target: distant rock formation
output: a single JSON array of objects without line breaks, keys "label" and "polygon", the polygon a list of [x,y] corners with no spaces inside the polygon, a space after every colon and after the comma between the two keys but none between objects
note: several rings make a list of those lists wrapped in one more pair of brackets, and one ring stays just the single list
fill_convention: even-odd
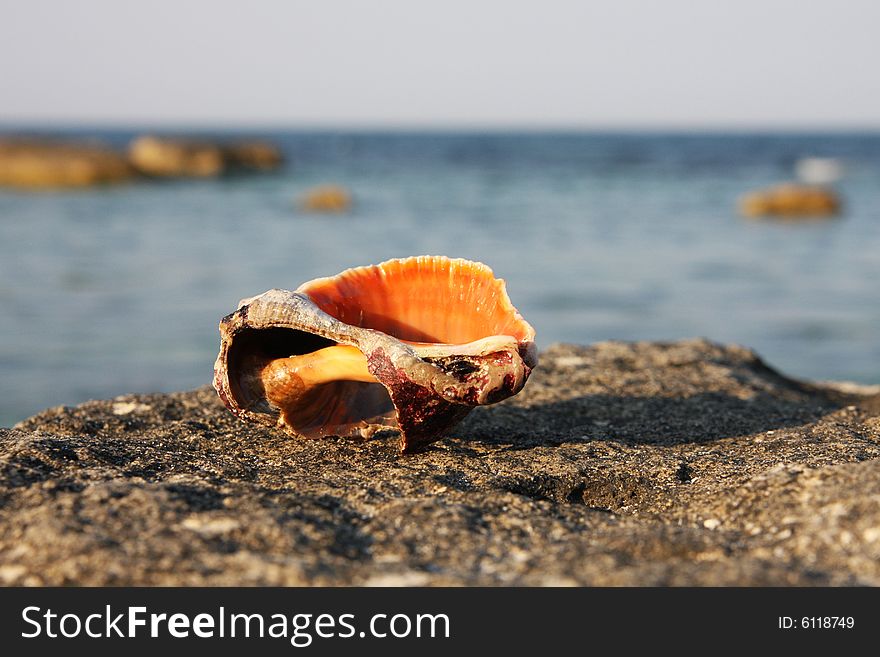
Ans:
[{"label": "distant rock formation", "polygon": [[223,159],[219,148],[213,145],[179,140],[167,140],[149,136],[136,138],[129,146],[129,161],[140,172],[145,175],[164,177],[211,177],[219,175],[223,170]]},{"label": "distant rock formation", "polygon": [[123,156],[101,145],[90,143],[80,143],[42,139],[29,139],[20,138],[0,140],[0,185],[32,189],[80,187],[121,182],[131,179],[134,175],[134,171]]},{"label": "distant rock formation", "polygon": [[256,141],[247,141],[224,146],[223,151],[228,165],[248,169],[268,171],[276,169],[283,164],[283,157],[279,149],[275,146],[266,142]]},{"label": "distant rock formation", "polygon": [[143,136],[136,139],[130,144],[128,154],[130,162],[135,169],[144,175],[156,177],[213,177],[238,170],[254,170],[265,171],[274,169],[282,164],[283,158],[278,148],[269,143],[257,141],[247,141],[229,144],[204,141]]},{"label": "distant rock formation", "polygon": [[772,215],[792,218],[803,217],[831,216],[840,212],[841,200],[835,192],[828,187],[787,183],[746,195],[740,200],[740,210],[743,215],[753,217]]},{"label": "distant rock formation", "polygon": [[300,201],[300,205],[304,210],[312,212],[343,212],[351,208],[352,202],[352,195],[347,189],[339,185],[321,185],[306,191]]}]

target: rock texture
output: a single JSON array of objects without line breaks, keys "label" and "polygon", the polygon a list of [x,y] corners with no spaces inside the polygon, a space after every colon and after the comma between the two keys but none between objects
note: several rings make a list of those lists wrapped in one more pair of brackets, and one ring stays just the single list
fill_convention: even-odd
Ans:
[{"label": "rock texture", "polygon": [[168,395],[136,395],[46,411],[0,434],[0,580],[6,584],[359,585],[365,584],[562,585],[880,585],[880,397],[783,378],[746,349],[687,340],[679,343],[604,343],[589,347],[556,345],[547,350],[524,393],[499,405],[476,409],[452,436],[413,456],[398,456],[395,439],[303,441],[235,420],[209,388]]}]

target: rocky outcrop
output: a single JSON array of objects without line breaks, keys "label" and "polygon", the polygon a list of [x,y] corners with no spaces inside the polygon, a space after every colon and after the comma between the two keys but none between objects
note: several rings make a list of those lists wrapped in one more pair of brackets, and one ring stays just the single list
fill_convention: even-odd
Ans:
[{"label": "rocky outcrop", "polygon": [[172,139],[163,139],[146,136],[133,140],[127,156],[97,143],[87,142],[81,143],[47,139],[8,138],[0,141],[0,185],[28,189],[83,187],[126,181],[138,176],[159,177],[212,177],[239,171],[270,171],[279,167],[284,161],[278,148],[266,142],[252,141],[217,143]]},{"label": "rocky outcrop", "polygon": [[339,185],[322,185],[311,188],[304,193],[300,200],[300,207],[307,212],[340,213],[349,210],[352,204],[352,195],[347,189]]},{"label": "rocky outcrop", "polygon": [[123,156],[99,144],[30,139],[8,139],[0,141],[0,185],[28,189],[82,187],[126,181],[133,177],[134,172]]},{"label": "rocky outcrop", "polygon": [[217,143],[204,141],[143,136],[133,141],[129,147],[128,157],[133,167],[143,175],[158,177],[213,177],[239,170],[252,170],[267,171],[279,167],[284,159],[276,147],[268,143],[255,141],[232,143]]},{"label": "rocky outcrop", "polygon": [[232,169],[242,169],[258,171],[271,171],[283,165],[284,159],[279,148],[267,142],[255,141],[246,141],[226,145],[222,148],[228,167]]},{"label": "rocky outcrop", "polygon": [[802,217],[824,217],[839,214],[842,205],[839,196],[828,187],[788,183],[746,195],[740,200],[740,212],[747,217],[774,216],[793,218]]},{"label": "rocky outcrop", "polygon": [[208,388],[167,395],[132,395],[46,411],[0,434],[0,581],[10,584],[222,584],[705,585],[880,585],[880,397],[863,390],[808,384],[781,376],[746,349],[694,340],[676,343],[603,343],[588,347],[555,344],[541,355],[541,362],[522,394],[498,405],[476,409],[449,437],[412,456],[399,456],[395,438],[369,440],[302,440],[236,420]]}]

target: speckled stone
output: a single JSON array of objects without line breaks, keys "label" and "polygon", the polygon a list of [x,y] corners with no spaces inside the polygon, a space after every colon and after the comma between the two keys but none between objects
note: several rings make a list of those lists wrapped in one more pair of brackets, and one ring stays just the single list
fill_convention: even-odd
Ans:
[{"label": "speckled stone", "polygon": [[779,375],[747,349],[692,340],[674,343],[601,343],[593,346],[551,345],[522,394],[498,405],[476,409],[451,435],[416,455],[400,456],[395,436],[370,440],[300,440],[234,419],[210,388],[168,395],[133,395],[48,410],[0,433],[0,583],[23,585],[880,585],[880,397],[852,388],[806,384]]}]

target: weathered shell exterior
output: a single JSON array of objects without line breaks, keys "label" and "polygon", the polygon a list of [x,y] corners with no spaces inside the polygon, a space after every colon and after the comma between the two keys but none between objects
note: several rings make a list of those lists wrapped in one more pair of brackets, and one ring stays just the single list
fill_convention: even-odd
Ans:
[{"label": "weathered shell exterior", "polygon": [[[471,261],[435,256],[420,256],[351,269],[333,277],[312,280],[295,291],[275,289],[241,302],[238,309],[220,322],[221,346],[215,366],[214,386],[227,407],[237,416],[308,437],[333,436],[369,436],[381,429],[400,430],[402,452],[410,452],[437,439],[476,405],[495,403],[520,391],[537,363],[534,329],[520,316],[508,298],[503,280],[496,279],[488,267]],[[344,380],[323,384],[294,416],[282,414],[267,398],[249,363],[307,353],[335,344],[355,346],[366,358],[366,366],[378,383]]]}]

